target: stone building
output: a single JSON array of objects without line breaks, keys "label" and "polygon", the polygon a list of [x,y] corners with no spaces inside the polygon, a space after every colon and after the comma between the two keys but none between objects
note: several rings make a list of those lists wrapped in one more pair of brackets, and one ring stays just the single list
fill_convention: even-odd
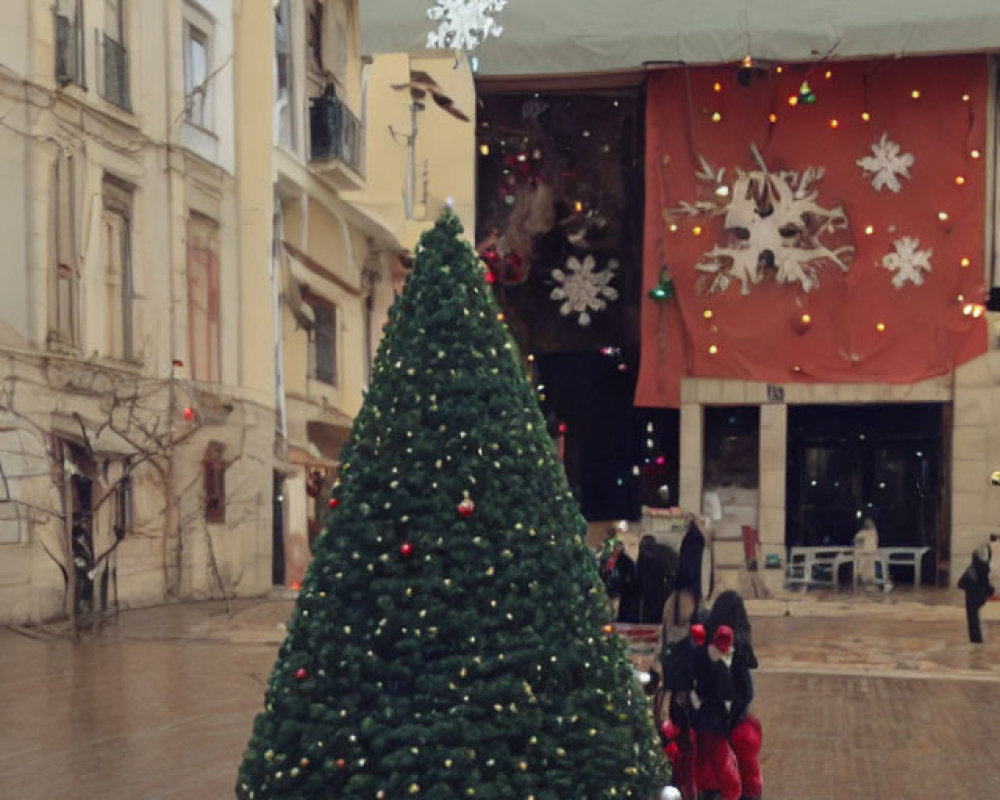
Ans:
[{"label": "stone building", "polygon": [[472,79],[448,57],[411,65],[408,55],[367,64],[359,57],[357,0],[234,3],[230,0],[135,2],[131,0],[17,0],[0,8],[0,170],[4,187],[0,231],[7,245],[0,277],[0,620],[22,622],[186,598],[259,594],[299,578],[309,556],[309,532],[322,523],[322,495],[362,396],[386,312],[417,236],[448,195],[466,216],[472,207],[471,172],[444,191],[430,160],[471,156],[472,138],[452,115],[423,113],[435,144],[418,143],[407,128],[418,104],[412,92],[390,84],[410,82],[410,67],[433,71],[460,108],[472,113]]}]

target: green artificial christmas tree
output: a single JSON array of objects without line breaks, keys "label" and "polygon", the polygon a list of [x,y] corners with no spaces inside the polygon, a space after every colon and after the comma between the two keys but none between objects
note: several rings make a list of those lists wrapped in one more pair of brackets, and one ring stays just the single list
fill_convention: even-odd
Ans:
[{"label": "green artificial christmas tree", "polygon": [[585,529],[513,341],[498,317],[499,309],[456,216],[449,209],[421,239],[414,271],[394,305],[374,367],[372,384],[342,455],[342,473],[330,500],[331,512],[305,579],[266,692],[266,710],[257,716],[236,784],[239,799],[312,798],[543,800],[653,797],[669,776],[655,738],[648,702],[638,686],[622,645],[606,625],[610,610],[592,556],[580,536]]}]

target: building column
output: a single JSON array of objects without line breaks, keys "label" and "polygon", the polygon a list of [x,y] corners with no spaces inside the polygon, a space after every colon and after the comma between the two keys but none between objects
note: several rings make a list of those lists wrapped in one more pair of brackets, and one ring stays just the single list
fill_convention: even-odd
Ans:
[{"label": "building column", "polygon": [[[761,404],[760,411],[759,452],[759,507],[758,526],[762,555],[766,559],[767,554],[778,554],[783,566],[785,561],[786,478],[787,460],[787,405],[783,403]],[[784,571],[772,570],[771,574],[776,575],[779,587]]]},{"label": "building column", "polygon": [[703,417],[701,404],[696,402],[683,402],[680,409],[679,502],[681,509],[700,514],[703,479]]}]

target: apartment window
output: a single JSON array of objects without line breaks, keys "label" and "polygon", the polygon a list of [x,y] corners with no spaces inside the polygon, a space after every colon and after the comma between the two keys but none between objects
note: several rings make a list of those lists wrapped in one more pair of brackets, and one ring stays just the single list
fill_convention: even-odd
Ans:
[{"label": "apartment window", "polygon": [[275,139],[278,143],[294,150],[295,144],[293,74],[293,63],[291,47],[291,5],[289,0],[277,0],[274,7],[275,21],[275,107],[274,111]]},{"label": "apartment window", "polygon": [[53,277],[52,282],[53,288],[50,316],[50,337],[66,344],[77,344],[79,328],[79,275],[77,267],[75,181],[75,159],[70,151],[62,151],[53,164],[51,176],[51,244]]},{"label": "apartment window", "polygon": [[53,7],[55,31],[55,77],[59,84],[63,86],[73,83],[84,85],[84,76],[83,15],[82,0],[57,0]]},{"label": "apartment window", "polygon": [[315,320],[310,339],[310,376],[318,381],[335,386],[337,385],[336,330],[336,307],[328,302],[310,295],[308,302],[313,311]]},{"label": "apartment window", "polygon": [[129,187],[110,177],[105,177],[102,188],[102,247],[104,260],[106,296],[105,317],[107,321],[107,354],[129,361],[137,357],[134,339],[134,290],[131,237],[132,217],[132,193]]},{"label": "apartment window", "polygon": [[189,373],[192,379],[200,381],[217,382],[221,381],[220,356],[219,238],[219,227],[213,220],[192,212],[187,224],[188,246],[187,270],[188,306],[188,347]]},{"label": "apartment window", "polygon": [[225,445],[216,441],[211,441],[207,447],[204,456],[202,465],[203,473],[204,507],[205,522],[212,524],[223,524],[226,520],[226,504],[225,477],[226,465],[224,459]]},{"label": "apartment window", "polygon": [[99,42],[103,55],[103,79],[102,94],[107,100],[124,109],[130,110],[129,75],[128,53],[124,43],[124,0],[104,0],[104,23],[103,32],[99,32]]},{"label": "apartment window", "polygon": [[184,60],[185,76],[186,116],[187,122],[202,128],[210,128],[211,124],[209,113],[209,88],[208,84],[209,66],[211,62],[210,37],[206,30],[188,21],[185,25]]},{"label": "apartment window", "polygon": [[308,63],[310,70],[320,75],[324,75],[323,56],[323,18],[324,4],[319,0],[311,0],[308,6],[307,21],[307,39]]}]

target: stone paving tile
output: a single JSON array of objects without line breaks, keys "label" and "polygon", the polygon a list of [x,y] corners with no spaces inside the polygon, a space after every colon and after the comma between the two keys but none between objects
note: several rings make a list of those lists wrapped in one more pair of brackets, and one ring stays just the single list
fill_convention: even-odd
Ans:
[{"label": "stone paving tile", "polygon": [[1000,758],[996,751],[995,725],[1000,717],[1000,683],[968,680],[883,678],[789,673],[758,675],[756,708],[765,731],[762,762],[765,800],[930,800],[934,798],[1000,798]]},{"label": "stone paving tile", "polygon": [[[98,639],[79,644],[35,630],[26,635],[0,630],[0,800],[219,800],[232,797],[235,772],[291,609],[291,600],[237,602],[230,617],[222,603],[187,604],[126,613]],[[751,602],[755,641],[761,661],[755,708],[764,725],[765,800],[921,800],[937,798],[1000,800],[1000,761],[993,733],[1000,718],[1000,622],[986,622],[987,644],[975,647],[966,642],[962,610],[950,601],[929,608],[905,601],[871,603],[835,598],[826,602]]]}]

